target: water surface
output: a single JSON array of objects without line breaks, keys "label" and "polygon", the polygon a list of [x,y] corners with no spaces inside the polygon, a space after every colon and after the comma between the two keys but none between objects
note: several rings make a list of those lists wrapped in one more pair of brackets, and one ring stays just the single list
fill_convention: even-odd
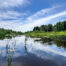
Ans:
[{"label": "water surface", "polygon": [[19,36],[17,37],[13,37],[12,39],[8,39],[0,40],[0,66],[66,66],[66,45],[64,44],[55,43],[54,41],[44,43],[41,41],[38,42],[34,40],[38,38],[32,38],[24,36]]}]

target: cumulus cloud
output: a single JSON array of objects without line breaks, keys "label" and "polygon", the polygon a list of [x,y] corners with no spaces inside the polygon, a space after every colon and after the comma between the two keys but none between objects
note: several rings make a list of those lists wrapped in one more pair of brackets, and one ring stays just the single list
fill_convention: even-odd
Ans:
[{"label": "cumulus cloud", "polygon": [[0,23],[2,19],[3,22],[4,18],[6,20],[10,19],[9,20],[21,18],[27,14],[23,12],[20,13],[18,10],[15,10],[11,7],[20,7],[21,5],[21,7],[25,5],[23,4],[27,5],[25,4],[29,3],[29,0],[0,0]]},{"label": "cumulus cloud", "polygon": [[20,13],[16,11],[6,11],[8,12],[4,11],[6,12],[1,12],[0,15],[0,20],[5,20],[3,19],[7,20],[9,19],[16,20],[14,19],[18,20],[21,16],[22,19],[22,17],[27,15],[27,13]]},{"label": "cumulus cloud", "polygon": [[16,31],[20,31],[22,30],[18,27],[23,25],[23,23],[18,23],[21,21],[19,20],[12,20],[14,21],[9,22],[11,21],[1,21],[0,24],[0,28],[9,29],[11,29]]},{"label": "cumulus cloud", "polygon": [[25,5],[23,4],[28,3],[28,0],[0,0],[0,8],[5,8],[16,7],[21,5]]},{"label": "cumulus cloud", "polygon": [[[20,7],[21,6],[21,7],[24,6],[24,4],[26,4],[30,2],[28,0],[0,0],[0,28],[5,28],[5,29],[12,29],[12,30],[17,30],[16,28],[22,25],[23,22],[22,23],[24,16],[26,16],[28,14],[23,12],[20,12],[17,10],[15,11],[15,10],[14,11],[12,7],[18,7],[19,6]],[[20,30],[18,29],[18,30]]]}]

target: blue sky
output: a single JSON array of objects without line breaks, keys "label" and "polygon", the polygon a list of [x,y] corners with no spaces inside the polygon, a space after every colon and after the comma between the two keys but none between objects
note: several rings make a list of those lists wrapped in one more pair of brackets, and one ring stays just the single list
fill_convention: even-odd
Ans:
[{"label": "blue sky", "polygon": [[11,29],[17,31],[22,31],[23,32],[32,30],[35,26],[39,26],[45,24],[50,24],[48,23],[52,24],[56,24],[56,22],[61,21],[62,21],[66,20],[66,0],[0,0],[0,28]]}]

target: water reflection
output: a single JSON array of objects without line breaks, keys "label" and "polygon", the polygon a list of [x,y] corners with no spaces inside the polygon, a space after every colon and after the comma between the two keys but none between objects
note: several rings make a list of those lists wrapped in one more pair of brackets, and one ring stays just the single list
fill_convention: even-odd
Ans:
[{"label": "water reflection", "polygon": [[[66,46],[66,43],[65,42],[55,41],[48,41],[50,42],[44,41],[46,42],[42,41],[41,40],[41,44],[49,45],[53,45],[54,44],[58,47],[63,47],[65,50]],[[35,42],[37,42],[36,40]]]},{"label": "water reflection", "polygon": [[[59,46],[59,44],[54,42],[54,41],[43,43],[41,41],[37,42],[39,41],[34,41],[36,38],[35,39],[33,38],[28,37],[24,36],[20,36],[22,37],[13,37],[12,39],[8,39],[0,40],[0,66],[4,66],[2,63],[6,64],[4,65],[7,66],[45,66],[43,65],[48,66],[66,66],[66,62],[65,64],[66,60],[66,50],[63,48],[66,48],[65,45],[60,44]],[[9,63],[6,63],[7,62]]]},{"label": "water reflection", "polygon": [[11,66],[13,55],[15,51],[16,43],[15,39],[13,43],[12,41],[12,48],[10,44],[9,45],[9,40],[7,40],[6,49],[6,57],[8,62],[8,66]]},{"label": "water reflection", "polygon": [[65,50],[66,46],[66,43],[65,42],[61,42],[61,43],[57,41],[55,41],[55,44],[59,47],[63,47]]},{"label": "water reflection", "polygon": [[12,39],[12,36],[6,36],[8,37],[3,36],[1,38],[0,36],[0,40],[3,40],[7,38],[8,39]]},{"label": "water reflection", "polygon": [[28,37],[25,37],[25,45],[24,46],[26,55],[28,55],[27,43]]}]

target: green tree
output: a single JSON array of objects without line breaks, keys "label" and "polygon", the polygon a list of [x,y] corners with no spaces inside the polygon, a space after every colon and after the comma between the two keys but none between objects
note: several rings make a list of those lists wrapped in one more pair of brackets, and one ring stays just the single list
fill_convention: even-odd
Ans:
[{"label": "green tree", "polygon": [[46,25],[41,25],[40,30],[43,31],[47,32],[48,30],[48,26]]},{"label": "green tree", "polygon": [[34,27],[33,31],[40,31],[40,27],[36,26],[37,27]]},{"label": "green tree", "polygon": [[64,30],[66,30],[66,21],[63,22]]},{"label": "green tree", "polygon": [[49,33],[51,31],[53,31],[53,25],[52,24],[48,24],[48,29]]},{"label": "green tree", "polygon": [[57,31],[62,31],[64,29],[63,24],[62,22],[60,22],[56,23],[56,25],[54,26],[54,30]]}]

